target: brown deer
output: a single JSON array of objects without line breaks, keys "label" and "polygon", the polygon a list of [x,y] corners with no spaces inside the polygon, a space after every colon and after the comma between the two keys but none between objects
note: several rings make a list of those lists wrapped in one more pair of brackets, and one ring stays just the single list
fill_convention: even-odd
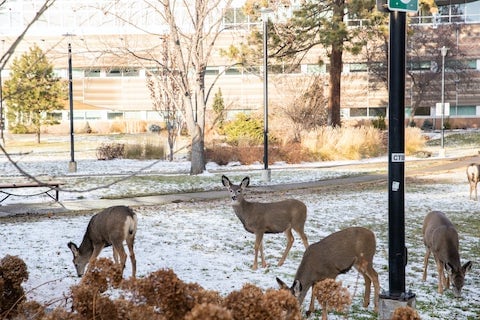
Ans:
[{"label": "brown deer", "polygon": [[229,192],[232,200],[232,205],[235,213],[242,223],[245,229],[256,236],[254,248],[255,252],[253,267],[255,271],[258,267],[257,259],[259,250],[260,252],[262,267],[266,267],[263,249],[263,237],[265,233],[279,233],[284,232],[287,238],[287,244],[286,249],[278,264],[279,267],[283,264],[293,244],[294,240],[292,229],[296,231],[300,236],[305,247],[308,248],[308,241],[304,231],[304,226],[307,215],[307,209],[304,203],[295,199],[289,199],[281,201],[268,203],[250,202],[245,199],[243,194],[250,182],[249,177],[245,177],[239,185],[235,185],[223,174],[222,182]]},{"label": "brown deer", "polygon": [[69,241],[68,246],[73,254],[73,262],[79,277],[83,276],[87,263],[93,262],[98,256],[103,248],[109,246],[113,246],[113,255],[116,265],[120,260],[122,273],[125,267],[127,256],[125,252],[123,242],[126,241],[130,256],[132,267],[132,277],[136,276],[136,261],[134,251],[134,243],[137,227],[137,217],[133,210],[125,206],[114,206],[105,209],[92,217],[88,225],[80,247]]},{"label": "brown deer", "polygon": [[[461,290],[463,286],[466,272],[470,270],[472,266],[471,260],[462,266],[460,262],[459,251],[459,243],[458,234],[454,226],[444,213],[439,211],[432,211],[425,216],[422,230],[424,243],[426,247],[426,252],[424,260],[423,281],[426,281],[427,273],[428,260],[432,252],[436,263],[438,275],[438,292],[442,294],[444,289],[448,289],[451,281],[453,286],[453,293],[456,298],[461,297]],[[447,269],[447,277],[445,277],[444,270]]]},{"label": "brown deer", "polygon": [[[297,298],[301,305],[309,289],[318,282],[327,279],[334,279],[340,274],[347,273],[353,266],[357,269],[359,273],[363,275],[365,285],[364,300],[364,307],[369,306],[371,285],[373,281],[374,291],[374,304],[375,312],[378,312],[378,303],[380,287],[377,273],[373,267],[373,258],[376,251],[376,241],[374,233],[370,230],[362,227],[350,227],[336,232],[313,244],[308,247],[297,270],[293,284],[290,288],[279,278],[276,279],[281,288],[290,290]],[[312,289],[312,296],[308,313],[314,312],[314,298]]]},{"label": "brown deer", "polygon": [[[480,165],[473,163],[467,167],[466,172],[470,188],[470,194],[469,199],[473,199],[473,200],[477,201],[477,185],[480,180]],[[472,196],[473,193],[473,198]]]}]

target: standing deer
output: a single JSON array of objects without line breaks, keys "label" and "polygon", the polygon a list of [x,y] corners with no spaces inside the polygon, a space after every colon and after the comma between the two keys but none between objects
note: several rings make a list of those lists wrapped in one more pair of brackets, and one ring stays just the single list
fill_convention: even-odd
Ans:
[{"label": "standing deer", "polygon": [[83,276],[87,263],[93,262],[98,256],[103,248],[109,246],[113,246],[113,257],[116,264],[120,261],[122,273],[125,267],[127,256],[124,249],[123,242],[126,241],[130,255],[132,267],[132,277],[136,276],[136,261],[134,251],[134,243],[137,226],[137,216],[129,207],[123,206],[114,206],[105,209],[92,217],[88,225],[80,247],[69,241],[68,246],[73,254],[73,262],[79,277]]},{"label": "standing deer", "polygon": [[[473,163],[467,167],[466,172],[470,188],[470,194],[469,199],[473,199],[473,200],[477,201],[477,185],[480,180],[480,165]],[[472,194],[473,192],[473,196],[472,198]]]},{"label": "standing deer", "polygon": [[[364,301],[364,307],[369,306],[371,285],[373,281],[374,291],[374,304],[375,312],[378,312],[378,303],[380,286],[377,273],[373,267],[373,258],[376,251],[376,241],[374,233],[370,230],[362,227],[350,227],[331,234],[320,241],[310,245],[304,254],[301,262],[297,270],[293,284],[290,288],[283,281],[276,277],[276,279],[281,288],[290,290],[294,296],[296,296],[301,305],[309,289],[318,282],[327,279],[335,279],[340,274],[347,273],[353,266],[357,269],[359,273],[363,275],[365,284]],[[312,289],[312,297],[310,304],[308,313],[314,312],[314,298]]]},{"label": "standing deer", "polygon": [[255,253],[254,261],[252,269],[255,270],[258,268],[257,258],[259,249],[261,254],[262,267],[266,267],[263,249],[263,237],[265,233],[279,233],[284,232],[287,238],[287,244],[286,249],[278,264],[279,267],[283,264],[293,244],[294,240],[292,229],[296,231],[300,236],[305,247],[308,248],[308,241],[304,231],[304,226],[307,215],[307,209],[305,204],[299,200],[291,199],[275,202],[266,203],[250,202],[244,199],[243,193],[250,183],[249,177],[245,177],[239,185],[234,185],[224,174],[221,181],[230,193],[232,201],[232,205],[235,213],[242,223],[245,229],[256,236],[254,249]]},{"label": "standing deer", "polygon": [[[451,281],[453,285],[453,292],[456,298],[461,297],[461,290],[464,284],[465,273],[470,270],[473,264],[469,261],[462,266],[460,262],[459,251],[459,243],[458,234],[453,224],[446,216],[443,212],[433,211],[426,215],[424,221],[422,230],[424,243],[426,247],[426,252],[424,260],[423,281],[425,281],[427,276],[427,269],[430,253],[433,253],[436,264],[438,275],[438,291],[441,295],[444,289],[448,289]],[[445,277],[444,270],[447,269],[447,277]]]}]

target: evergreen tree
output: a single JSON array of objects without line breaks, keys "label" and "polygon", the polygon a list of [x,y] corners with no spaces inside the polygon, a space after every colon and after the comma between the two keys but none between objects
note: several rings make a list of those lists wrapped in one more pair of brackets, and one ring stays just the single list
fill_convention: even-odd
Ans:
[{"label": "evergreen tree", "polygon": [[6,115],[9,122],[9,130],[15,133],[36,133],[38,143],[40,143],[40,131],[42,126],[56,124],[55,120],[49,115],[50,112],[63,109],[65,99],[67,99],[67,88],[66,83],[61,81],[53,72],[53,65],[49,63],[41,49],[35,44],[28,52],[24,53],[21,57],[14,59],[11,70],[10,77],[4,84],[4,96],[7,106],[7,111]]},{"label": "evergreen tree", "polygon": [[221,129],[223,128],[225,117],[224,110],[225,112],[225,106],[223,96],[220,87],[214,97],[213,105],[212,107],[216,117],[215,122],[216,123],[218,123],[218,127]]}]

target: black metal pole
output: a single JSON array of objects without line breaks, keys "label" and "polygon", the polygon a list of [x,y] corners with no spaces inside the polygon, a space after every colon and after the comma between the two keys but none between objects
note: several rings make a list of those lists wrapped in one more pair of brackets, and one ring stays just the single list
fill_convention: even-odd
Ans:
[{"label": "black metal pole", "polygon": [[405,55],[406,29],[406,13],[394,11],[390,13],[390,38],[389,61],[389,101],[388,152],[389,156],[388,165],[388,195],[389,229],[389,294],[391,298],[399,298],[405,294],[405,271],[406,261],[405,232],[404,191],[404,162],[405,158],[404,154],[405,146],[404,142],[405,132]]},{"label": "black metal pole", "polygon": [[72,44],[68,43],[68,66],[69,88],[69,101],[70,123],[70,154],[71,158],[70,165],[70,171],[76,171],[75,161],[74,156],[74,126],[73,103],[73,91],[72,68],[72,54],[71,45]]},{"label": "black metal pole", "polygon": [[265,18],[263,22],[263,58],[264,80],[264,138],[264,170],[268,170],[268,49],[267,45],[268,37],[268,18]]}]

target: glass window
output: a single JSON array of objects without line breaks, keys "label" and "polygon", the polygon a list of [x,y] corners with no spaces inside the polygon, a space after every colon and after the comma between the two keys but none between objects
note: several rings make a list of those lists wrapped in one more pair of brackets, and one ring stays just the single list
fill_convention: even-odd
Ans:
[{"label": "glass window", "polygon": [[367,108],[350,108],[350,117],[367,117]]},{"label": "glass window", "polygon": [[89,70],[85,70],[85,77],[100,77],[101,71],[100,69],[87,69]]},{"label": "glass window", "polygon": [[108,112],[107,115],[107,119],[110,120],[122,120],[123,118],[123,113],[121,112]]},{"label": "glass window", "polygon": [[351,63],[350,65],[349,63],[350,71],[351,72],[367,72],[368,68],[367,64],[363,63]]},{"label": "glass window", "polygon": [[453,108],[451,105],[451,115],[464,116],[476,116],[476,106],[456,106],[458,107],[453,106]]},{"label": "glass window", "polygon": [[128,77],[138,77],[139,75],[139,70],[137,69],[125,69],[123,72],[123,76]]},{"label": "glass window", "polygon": [[109,77],[121,77],[122,75],[122,71],[119,69],[112,69],[108,71],[107,70],[106,76]]}]

